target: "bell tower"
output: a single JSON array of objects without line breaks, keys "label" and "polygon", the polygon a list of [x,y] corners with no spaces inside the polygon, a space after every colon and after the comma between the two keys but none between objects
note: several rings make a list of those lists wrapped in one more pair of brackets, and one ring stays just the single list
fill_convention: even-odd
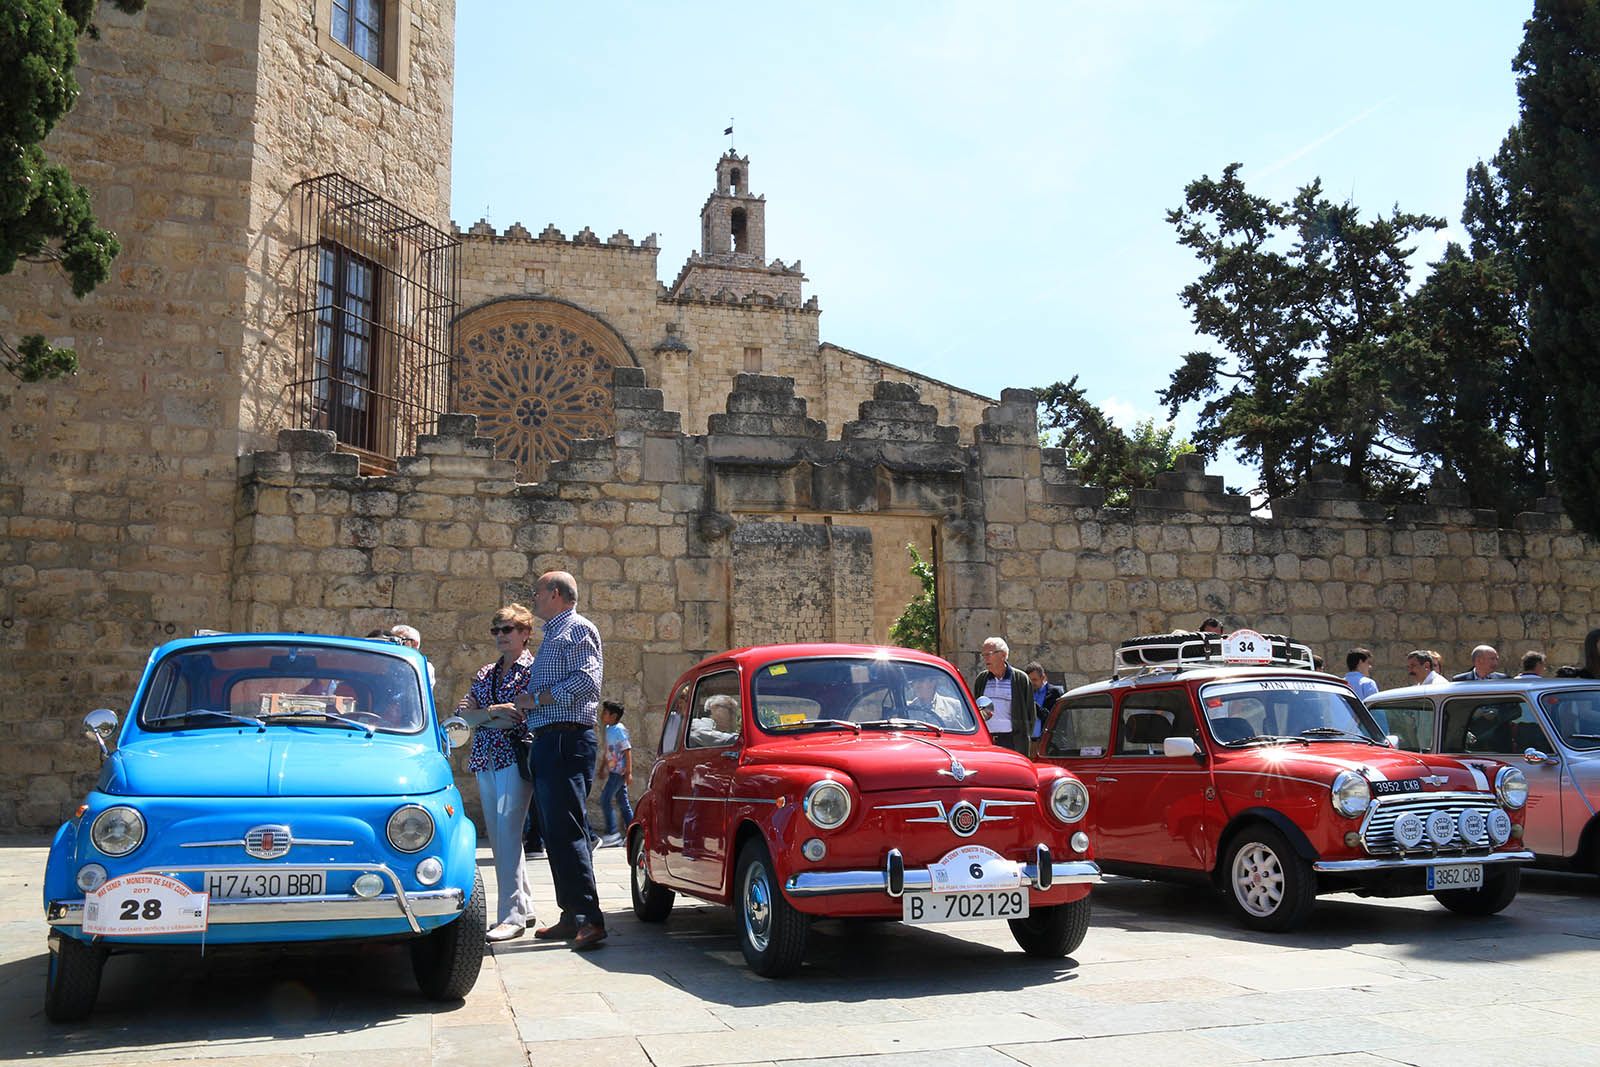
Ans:
[{"label": "bell tower", "polygon": [[706,298],[740,299],[760,297],[785,306],[799,306],[804,278],[798,261],[787,266],[781,260],[766,261],[765,236],[765,197],[750,193],[750,160],[729,149],[716,162],[716,184],[701,209],[701,250],[691,255],[670,290],[673,299],[696,294]]}]

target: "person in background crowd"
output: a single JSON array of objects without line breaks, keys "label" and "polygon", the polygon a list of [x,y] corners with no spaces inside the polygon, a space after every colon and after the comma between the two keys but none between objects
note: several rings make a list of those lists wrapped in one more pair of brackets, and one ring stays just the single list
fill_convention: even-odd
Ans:
[{"label": "person in background crowd", "polygon": [[1345,680],[1363,700],[1380,692],[1377,683],[1370,677],[1374,659],[1370,650],[1362,647],[1351,648],[1346,657],[1347,669]]},{"label": "person in background crowd", "polygon": [[557,923],[536,930],[534,937],[543,940],[568,940],[575,951],[599,947],[608,936],[594,878],[586,807],[599,751],[595,730],[603,672],[602,640],[594,624],[575,610],[578,588],[571,573],[552,570],[540,576],[534,591],[534,614],[545,622],[526,691],[516,699],[533,737],[531,762],[540,815],[540,825],[561,916]]},{"label": "person in background crowd", "polygon": [[1502,679],[1507,676],[1498,670],[1500,656],[1496,649],[1486,644],[1480,644],[1473,649],[1471,655],[1472,668],[1452,677],[1451,681],[1479,681],[1495,679]]},{"label": "person in background crowd", "polygon": [[1563,666],[1557,670],[1556,677],[1575,677],[1591,679],[1600,678],[1600,627],[1589,631],[1584,640],[1582,664],[1574,666]]},{"label": "person in background crowd", "polygon": [[972,681],[971,689],[975,698],[988,697],[992,703],[986,716],[993,741],[996,745],[1007,747],[1026,755],[1030,749],[1036,708],[1033,699],[1032,687],[1027,674],[1008,664],[1009,646],[1001,637],[990,637],[984,641],[981,654],[985,667]]},{"label": "person in background crowd", "polygon": [[492,943],[521,937],[527,925],[534,921],[534,904],[526,872],[522,831],[533,787],[519,768],[513,737],[527,733],[512,702],[527,684],[535,657],[526,650],[534,615],[522,604],[510,603],[491,617],[489,629],[500,655],[477,671],[467,695],[459,701],[455,712],[475,727],[467,767],[476,777],[487,835],[495,864],[498,898],[494,924],[486,934]]},{"label": "person in background crowd", "polygon": [[1313,654],[1313,669],[1318,672],[1324,671],[1325,661],[1321,655]]},{"label": "person in background crowd", "polygon": [[1446,681],[1450,680],[1444,675],[1444,660],[1442,654],[1439,650],[1426,650],[1432,662],[1432,671],[1439,676],[1442,681]]},{"label": "person in background crowd", "polygon": [[[421,645],[421,636],[420,631],[413,627],[404,623],[394,625],[389,633],[407,647],[420,651]],[[436,686],[436,676],[434,667],[431,661],[426,661],[429,687],[431,691]]]},{"label": "person in background crowd", "polygon": [[1224,632],[1219,621],[1215,618],[1209,617],[1202,621],[1199,628],[1199,633],[1214,635],[1223,635]]},{"label": "person in background crowd", "polygon": [[1521,678],[1540,678],[1545,676],[1546,668],[1546,657],[1544,653],[1534,650],[1529,650],[1522,655],[1521,662],[1521,673],[1516,677]]},{"label": "person in background crowd", "polygon": [[613,847],[623,844],[623,834],[634,818],[628,792],[632,769],[632,745],[627,728],[621,724],[626,709],[619,701],[607,700],[600,703],[605,723],[605,741],[596,770],[596,777],[602,782],[601,805],[604,818],[605,832],[599,843],[601,847]]},{"label": "person in background crowd", "polygon": [[1065,690],[1062,686],[1049,683],[1047,675],[1041,664],[1036,661],[1028,664],[1025,669],[1034,692],[1035,720],[1032,732],[1032,739],[1037,740],[1040,736],[1046,720],[1056,701],[1063,695]]},{"label": "person in background crowd", "polygon": [[1434,670],[1434,661],[1431,651],[1423,649],[1417,649],[1408,653],[1406,659],[1406,671],[1413,684],[1428,686],[1446,684],[1448,680]]}]

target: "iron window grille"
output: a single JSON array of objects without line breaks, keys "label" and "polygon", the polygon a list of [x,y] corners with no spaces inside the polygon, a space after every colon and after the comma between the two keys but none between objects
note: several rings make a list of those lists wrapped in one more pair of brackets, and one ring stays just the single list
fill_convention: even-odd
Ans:
[{"label": "iron window grille", "polygon": [[370,466],[389,467],[397,456],[414,452],[417,435],[432,431],[448,400],[450,380],[450,324],[458,308],[458,241],[454,235],[434,227],[345,176],[333,172],[297,184],[300,229],[294,257],[299,273],[291,317],[294,324],[297,374],[289,389],[298,426],[334,431],[343,449],[362,454]]}]

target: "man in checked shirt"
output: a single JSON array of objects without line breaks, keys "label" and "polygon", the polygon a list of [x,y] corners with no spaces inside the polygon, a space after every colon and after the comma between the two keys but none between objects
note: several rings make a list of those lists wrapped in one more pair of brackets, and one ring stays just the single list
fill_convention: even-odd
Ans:
[{"label": "man in checked shirt", "polygon": [[561,916],[555,924],[537,929],[534,938],[567,940],[579,951],[599,946],[607,936],[593,873],[586,806],[596,764],[597,740],[595,728],[603,673],[602,642],[594,623],[576,612],[577,586],[572,574],[553,570],[542,575],[534,588],[533,613],[545,622],[526,692],[515,699],[532,734],[531,762],[540,824]]}]

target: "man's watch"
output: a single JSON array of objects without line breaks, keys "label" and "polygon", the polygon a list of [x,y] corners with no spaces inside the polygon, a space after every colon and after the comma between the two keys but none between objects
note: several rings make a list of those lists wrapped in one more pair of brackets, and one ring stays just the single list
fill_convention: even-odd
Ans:
[{"label": "man's watch", "polygon": [[542,696],[541,691],[535,691],[534,696],[534,707],[537,708],[542,706]]}]

